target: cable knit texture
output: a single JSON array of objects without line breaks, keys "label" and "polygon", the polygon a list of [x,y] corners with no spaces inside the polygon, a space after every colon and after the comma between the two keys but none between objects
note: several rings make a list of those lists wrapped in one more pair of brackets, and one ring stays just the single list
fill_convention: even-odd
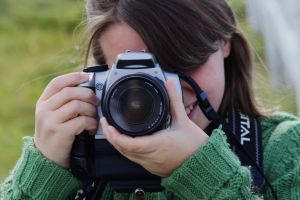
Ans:
[{"label": "cable knit texture", "polygon": [[[272,195],[268,187],[263,188],[262,192],[259,196],[250,193],[251,176],[248,168],[241,166],[239,159],[229,148],[225,134],[222,130],[216,129],[206,144],[201,147],[196,153],[189,158],[177,169],[168,177],[162,180],[162,184],[166,190],[158,193],[146,193],[144,199],[149,200],[159,199],[162,200],[172,199],[176,200],[181,199],[191,200],[202,199],[273,199]],[[260,119],[263,137],[264,161],[264,170],[265,174],[275,189],[279,199],[300,199],[300,123],[299,119],[291,115],[284,113],[276,113],[271,116]],[[22,155],[14,168],[6,179],[1,185],[0,191],[1,199],[8,199],[12,200],[21,199],[65,199],[82,185],[70,172],[59,167],[42,156],[34,146],[32,138],[26,137],[24,140],[24,147]],[[131,200],[137,199],[133,193],[115,193],[108,184],[103,192],[102,199]]]},{"label": "cable knit texture", "polygon": [[82,185],[69,171],[59,167],[49,160],[44,157],[33,145],[33,139],[29,137],[24,137],[24,145],[23,152],[19,160],[10,175],[1,186],[0,195],[1,193],[1,200],[3,199],[7,200],[20,199],[66,199],[70,192]]}]

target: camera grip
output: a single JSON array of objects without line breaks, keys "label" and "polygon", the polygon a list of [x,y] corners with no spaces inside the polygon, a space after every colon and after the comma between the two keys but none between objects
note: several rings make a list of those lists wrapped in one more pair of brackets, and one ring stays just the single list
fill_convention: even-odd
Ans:
[{"label": "camera grip", "polygon": [[[90,167],[92,154],[92,147],[94,142],[94,138],[87,132],[89,131],[84,130],[83,132],[76,136],[72,146],[71,155],[70,165],[71,167],[71,172],[77,177],[82,180],[88,180],[90,177]],[[79,85],[79,87],[83,87],[88,88],[95,92],[95,89],[93,85],[94,79],[94,74],[90,72],[90,77],[89,81],[86,82]]]},{"label": "camera grip", "polygon": [[89,135],[88,131],[83,131],[83,132],[76,136],[76,137],[73,144],[71,154],[71,170],[73,174],[77,177],[82,180],[86,180],[91,177],[89,177],[90,166],[91,154],[92,152],[90,147],[93,146],[93,136]]}]

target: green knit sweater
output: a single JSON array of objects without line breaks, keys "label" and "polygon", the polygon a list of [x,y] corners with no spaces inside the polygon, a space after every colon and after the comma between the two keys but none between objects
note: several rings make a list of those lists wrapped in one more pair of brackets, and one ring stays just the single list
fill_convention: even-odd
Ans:
[{"label": "green knit sweater", "polygon": [[[241,166],[239,160],[229,148],[225,135],[221,130],[215,129],[208,142],[203,146],[168,177],[162,180],[162,184],[166,190],[158,193],[145,193],[145,199],[151,200],[158,199],[162,200],[171,199],[184,199],[188,200],[205,199],[273,199],[269,189],[265,187],[260,196],[252,194],[249,190],[251,181],[251,176],[248,168]],[[264,162],[264,172],[268,179],[271,183],[280,199],[300,199],[300,119],[284,113],[276,113],[271,116],[260,120],[263,134]],[[59,167],[41,155],[34,145],[31,137],[25,137],[23,152],[15,167],[10,174],[2,184],[0,190],[2,199],[8,200],[25,199],[66,199],[73,192],[82,187],[82,183],[79,181],[68,171]],[[115,193],[108,185],[103,192],[102,199],[130,200],[137,199],[133,193]]]}]

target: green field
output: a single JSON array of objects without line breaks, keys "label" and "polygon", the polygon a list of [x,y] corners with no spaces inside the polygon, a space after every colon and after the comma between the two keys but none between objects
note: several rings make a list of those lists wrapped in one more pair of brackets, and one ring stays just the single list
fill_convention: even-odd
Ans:
[{"label": "green field", "polygon": [[[6,176],[15,163],[20,154],[22,146],[22,137],[26,135],[32,135],[34,130],[34,114],[35,104],[43,89],[50,80],[57,75],[73,71],[83,62],[83,58],[82,35],[80,30],[83,26],[78,26],[84,19],[84,5],[83,1],[75,0],[66,0],[62,1],[54,0],[50,1],[30,0],[23,1],[11,0],[0,0],[0,7],[0,103],[0,180]],[[241,25],[247,33],[258,56],[256,56],[257,64],[256,76],[255,81],[258,95],[262,102],[269,107],[276,105],[282,105],[282,109],[294,113],[296,111],[294,94],[288,89],[277,91],[271,88],[266,65],[260,59],[264,60],[264,48],[263,41],[260,36],[251,32],[245,20],[245,9],[241,0],[232,0],[231,2],[234,6],[237,14],[241,21]]]}]

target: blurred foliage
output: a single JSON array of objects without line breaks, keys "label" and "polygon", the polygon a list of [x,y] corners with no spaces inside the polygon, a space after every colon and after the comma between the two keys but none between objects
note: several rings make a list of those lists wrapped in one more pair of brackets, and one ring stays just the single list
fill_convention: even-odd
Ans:
[{"label": "blurred foliage", "polygon": [[22,145],[22,137],[26,135],[32,135],[34,130],[34,117],[35,103],[46,85],[54,76],[72,71],[83,62],[83,58],[80,46],[80,31],[75,31],[84,18],[84,2],[80,0],[66,0],[62,1],[56,0],[49,1],[29,0],[24,1],[10,0],[0,0],[0,7],[0,95],[1,99],[0,110],[0,180],[7,175],[8,171],[12,168],[20,154]]},{"label": "blurred foliage", "polygon": [[[80,0],[66,0],[62,1],[56,0],[49,1],[31,0],[22,1],[12,0],[0,0],[0,95],[1,99],[0,108],[0,180],[6,176],[15,163],[21,152],[22,141],[22,137],[26,135],[32,135],[34,130],[34,115],[35,103],[49,81],[55,76],[75,70],[76,67],[81,65],[83,60],[80,37],[81,39],[80,31],[75,31],[77,27],[84,19],[84,2]],[[290,112],[295,112],[295,98],[290,90],[275,91],[271,86],[270,80],[268,78],[268,71],[264,61],[264,46],[262,36],[252,33],[246,19],[246,10],[242,0],[229,0],[235,11],[239,19],[242,28],[250,39],[252,45],[256,53],[256,61],[257,75],[255,79],[256,90],[264,103],[270,107],[279,104],[283,105],[283,109]]]}]

